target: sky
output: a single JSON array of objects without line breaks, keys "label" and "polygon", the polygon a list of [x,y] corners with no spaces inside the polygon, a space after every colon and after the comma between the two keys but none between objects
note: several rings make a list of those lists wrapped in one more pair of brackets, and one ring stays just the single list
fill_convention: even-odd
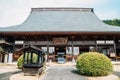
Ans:
[{"label": "sky", "polygon": [[98,17],[99,18],[102,20],[113,19],[120,19],[120,0],[0,0],[0,27],[4,27],[18,25],[23,23],[27,18],[31,10],[31,8],[48,7],[71,7],[88,8],[94,8],[94,12]]}]

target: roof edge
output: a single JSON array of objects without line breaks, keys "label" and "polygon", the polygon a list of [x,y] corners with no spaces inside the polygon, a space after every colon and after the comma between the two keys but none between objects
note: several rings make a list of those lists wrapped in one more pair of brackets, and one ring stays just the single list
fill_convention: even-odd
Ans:
[{"label": "roof edge", "polygon": [[94,9],[92,8],[80,8],[68,7],[43,7],[41,8],[31,8],[31,11],[81,11],[94,12]]}]

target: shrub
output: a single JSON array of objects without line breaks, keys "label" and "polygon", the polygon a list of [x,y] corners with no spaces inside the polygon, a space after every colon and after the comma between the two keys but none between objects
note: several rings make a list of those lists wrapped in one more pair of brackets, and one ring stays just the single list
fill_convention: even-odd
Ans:
[{"label": "shrub", "polygon": [[[23,55],[22,55],[18,58],[17,63],[18,68],[20,68],[21,69],[23,65]],[[34,53],[33,55],[32,62],[35,63],[37,62],[37,55]],[[30,59],[30,56],[29,57]]]},{"label": "shrub", "polygon": [[20,68],[21,69],[23,65],[23,55],[22,55],[18,58],[17,63],[18,68]]},{"label": "shrub", "polygon": [[81,54],[77,59],[77,61],[76,66],[78,70],[80,73],[80,74],[90,76],[105,76],[109,74],[109,73],[113,71],[113,67],[111,62],[109,58],[103,54],[96,52],[86,52],[88,53]]}]

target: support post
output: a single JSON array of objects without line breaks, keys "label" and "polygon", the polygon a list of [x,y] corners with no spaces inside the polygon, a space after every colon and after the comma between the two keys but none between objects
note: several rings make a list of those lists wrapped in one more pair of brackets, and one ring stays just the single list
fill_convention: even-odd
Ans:
[{"label": "support post", "polygon": [[116,58],[115,56],[116,60],[117,61],[116,49],[116,44],[114,39],[114,50],[115,54]]},{"label": "support post", "polygon": [[95,44],[96,47],[95,48],[97,53],[98,49],[97,51],[98,48],[97,41],[96,39]]},{"label": "support post", "polygon": [[70,37],[72,38],[72,61],[74,61],[74,53],[73,46],[74,48],[73,40],[74,36]]},{"label": "support post", "polygon": [[47,62],[48,61],[49,51],[49,37],[47,37],[47,54],[44,55],[48,57],[44,58],[47,59],[45,61]]}]

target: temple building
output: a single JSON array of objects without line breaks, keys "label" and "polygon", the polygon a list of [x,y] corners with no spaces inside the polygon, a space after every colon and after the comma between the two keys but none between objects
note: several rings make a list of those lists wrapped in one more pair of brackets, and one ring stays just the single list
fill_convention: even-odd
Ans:
[{"label": "temple building", "polygon": [[71,61],[72,59],[76,59],[78,55],[84,53],[82,52],[96,51],[100,52],[104,54],[109,57],[116,56],[120,56],[120,27],[115,26],[111,26],[103,23],[95,14],[93,8],[32,8],[30,14],[27,19],[23,23],[19,25],[1,28],[0,29],[0,39],[5,41],[6,42],[11,44],[12,46],[11,51],[7,54],[12,54],[12,61],[16,61],[21,54],[22,54],[22,50],[21,52],[14,52],[18,49],[29,45],[35,46],[39,48],[44,50],[48,56],[48,60],[55,61],[63,60],[67,61]]}]

